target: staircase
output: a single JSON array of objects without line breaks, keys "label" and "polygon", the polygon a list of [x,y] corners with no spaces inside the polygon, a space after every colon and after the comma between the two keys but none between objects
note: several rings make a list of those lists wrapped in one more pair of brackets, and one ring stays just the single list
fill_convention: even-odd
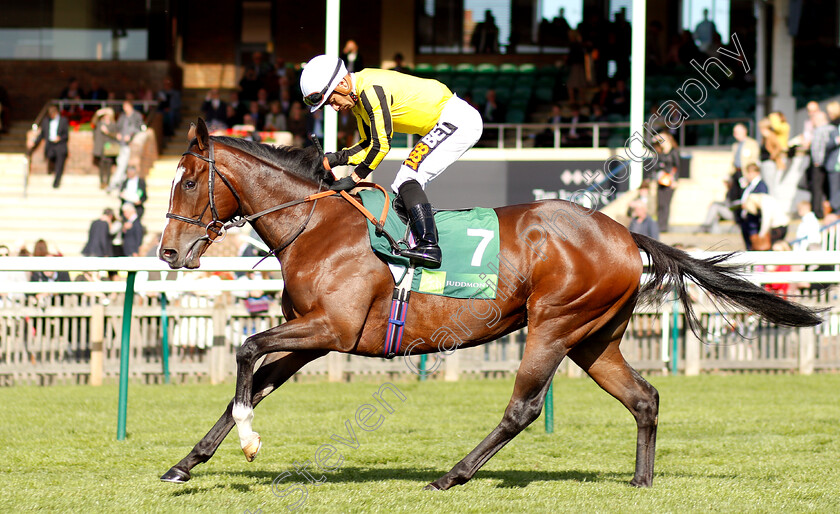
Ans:
[{"label": "staircase", "polygon": [[7,153],[24,153],[26,149],[26,133],[32,126],[31,122],[25,121],[14,121],[9,124],[7,133],[0,135],[0,154]]},{"label": "staircase", "polygon": [[[38,239],[45,239],[51,252],[59,252],[66,256],[79,256],[86,242],[91,222],[99,217],[104,209],[109,207],[117,211],[120,204],[117,193],[108,194],[98,187],[98,175],[64,174],[60,189],[52,189],[53,176],[49,175],[30,175],[28,187],[24,191],[24,173],[26,162],[23,153],[11,154],[0,154],[0,218],[6,221],[0,240],[0,244],[6,244],[15,255],[21,246],[26,246],[30,251]],[[161,158],[157,161],[146,178],[148,196],[142,221],[148,238],[163,230],[171,185],[178,159]]]}]

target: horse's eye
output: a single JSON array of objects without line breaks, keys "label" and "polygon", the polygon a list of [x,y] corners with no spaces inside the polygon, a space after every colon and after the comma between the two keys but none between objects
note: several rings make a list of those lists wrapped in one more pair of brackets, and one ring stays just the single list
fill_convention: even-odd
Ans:
[{"label": "horse's eye", "polygon": [[191,189],[195,188],[196,184],[195,182],[190,180],[186,180],[183,184],[184,189],[188,190]]}]

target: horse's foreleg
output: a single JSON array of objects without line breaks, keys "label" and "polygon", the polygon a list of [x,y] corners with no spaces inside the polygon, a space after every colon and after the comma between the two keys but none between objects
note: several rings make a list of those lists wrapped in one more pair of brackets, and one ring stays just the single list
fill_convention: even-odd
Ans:
[{"label": "horse's foreleg", "polygon": [[[482,466],[506,444],[540,416],[549,383],[564,355],[561,351],[543,344],[539,347],[534,343],[530,343],[526,349],[517,374],[512,397],[501,422],[480,444],[446,474],[426,487],[426,489],[448,489],[453,486],[463,484],[470,480],[478,470]],[[530,340],[536,335],[533,330],[529,335]]]},{"label": "horse's foreleg", "polygon": [[236,353],[237,370],[236,390],[231,410],[231,415],[237,427],[241,447],[248,462],[252,461],[260,450],[261,442],[260,436],[251,428],[254,415],[252,397],[255,363],[261,356],[281,351],[316,353],[320,356],[337,347],[336,338],[330,335],[331,330],[315,316],[311,318],[298,318],[263,332],[248,337]]},{"label": "horse's foreleg", "polygon": [[[254,375],[254,386],[252,390],[251,401],[254,406],[285,382],[307,363],[326,354],[326,352],[298,352],[294,353],[269,355],[263,362]],[[232,414],[233,399],[220,418],[210,430],[180,462],[174,466],[161,477],[162,481],[179,482],[187,482],[191,477],[190,472],[193,467],[210,459],[234,425]]]},{"label": "horse's foreleg", "polygon": [[601,342],[589,342],[577,346],[569,353],[569,357],[583,369],[602,388],[621,402],[633,415],[637,423],[637,445],[635,474],[630,484],[639,487],[648,487],[652,485],[653,477],[659,398],[657,390],[629,366],[621,354],[619,347],[621,332],[617,337]]}]

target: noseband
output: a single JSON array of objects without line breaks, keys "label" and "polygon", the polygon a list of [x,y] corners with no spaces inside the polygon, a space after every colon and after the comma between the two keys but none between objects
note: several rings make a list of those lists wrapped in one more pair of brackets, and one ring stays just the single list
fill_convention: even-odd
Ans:
[{"label": "noseband", "polygon": [[[238,205],[237,212],[241,211],[241,202],[239,197],[232,185],[226,177],[218,171],[215,164],[214,151],[214,144],[211,138],[209,141],[209,156],[207,157],[189,150],[183,153],[182,156],[190,155],[209,163],[208,185],[209,195],[209,200],[207,205],[198,216],[192,218],[166,212],[166,218],[199,226],[205,228],[205,235],[200,238],[212,242],[221,242],[226,235],[227,227],[220,218],[216,209],[214,189],[215,181],[215,177],[217,174],[236,200]],[[213,220],[205,226],[201,221],[209,207]],[[210,235],[211,231],[216,235],[213,239]]]}]

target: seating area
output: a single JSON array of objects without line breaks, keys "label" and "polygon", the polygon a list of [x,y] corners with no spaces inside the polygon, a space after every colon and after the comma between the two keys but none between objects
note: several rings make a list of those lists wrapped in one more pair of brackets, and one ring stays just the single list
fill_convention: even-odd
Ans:
[{"label": "seating area", "polygon": [[499,103],[505,107],[505,123],[525,123],[530,121],[530,115],[540,106],[547,106],[557,99],[555,92],[556,86],[562,84],[563,70],[552,65],[539,66],[527,63],[517,65],[508,63],[499,65],[487,63],[478,64],[464,63],[456,65],[444,64],[433,65],[418,63],[413,71],[416,75],[428,78],[434,78],[446,84],[458,95],[478,105],[483,104],[487,89],[494,89]]}]

